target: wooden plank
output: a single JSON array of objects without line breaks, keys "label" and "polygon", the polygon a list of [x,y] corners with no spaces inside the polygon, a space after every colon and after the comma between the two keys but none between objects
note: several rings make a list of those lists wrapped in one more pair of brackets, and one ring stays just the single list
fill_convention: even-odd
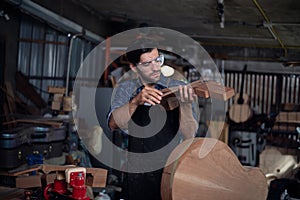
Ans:
[{"label": "wooden plank", "polygon": [[0,186],[0,195],[1,199],[12,200],[23,200],[24,198],[24,189],[15,188],[11,188],[2,186]]},{"label": "wooden plank", "polygon": [[58,101],[52,101],[51,104],[51,109],[54,110],[61,110],[61,107],[62,103]]},{"label": "wooden plank", "polygon": [[289,103],[293,102],[291,101],[292,97],[292,78],[291,77],[287,77],[288,81],[288,91],[289,89],[288,96],[288,103]]},{"label": "wooden plank", "polygon": [[64,87],[60,87],[48,86],[48,93],[59,94],[64,94],[66,90],[66,88]]},{"label": "wooden plank", "polygon": [[10,82],[5,82],[5,85],[7,96],[8,105],[11,113],[14,114],[12,113],[16,113],[16,109],[15,98],[14,92],[13,90]]},{"label": "wooden plank", "polygon": [[297,127],[297,125],[300,125],[297,123],[292,123],[278,122],[280,123],[275,123],[273,127],[272,126],[272,130],[281,131],[295,132],[295,131]]},{"label": "wooden plank", "polygon": [[284,76],[285,82],[284,94],[285,96],[284,100],[285,102],[289,102],[288,97],[288,77],[286,76]]},{"label": "wooden plank", "polygon": [[[228,73],[227,76],[228,74],[228,82],[229,83],[225,84],[229,86],[234,84],[232,84],[232,73]],[[228,107],[233,103],[232,99],[230,100],[229,101]]]},{"label": "wooden plank", "polygon": [[[4,114],[5,116],[5,120],[8,121],[14,120],[13,118],[12,120],[8,107],[7,102],[4,102],[3,107]],[[5,122],[3,122],[3,125],[7,125],[9,129],[10,128],[14,125],[12,124],[5,124]]]},{"label": "wooden plank", "polygon": [[[22,188],[26,188],[27,187],[25,183],[25,182],[30,181],[34,181],[33,185],[34,183],[38,188],[37,184],[39,184],[40,179],[40,175],[34,176],[31,178],[27,178],[28,176],[26,178],[26,174],[31,172],[34,171],[38,171],[47,175],[48,175],[52,172],[65,172],[67,168],[68,169],[77,167],[74,165],[55,165],[43,164],[41,165],[35,165],[35,167],[21,169],[17,171],[16,170],[9,173],[7,173],[7,175],[12,176],[19,176],[19,183],[18,187]],[[86,168],[87,178],[87,180],[86,184],[93,187],[105,187],[106,185],[107,176],[108,172],[106,169],[98,168]]]},{"label": "wooden plank", "polygon": [[266,113],[269,113],[269,107],[270,107],[269,103],[270,99],[269,101],[270,96],[269,98],[270,94],[269,96],[270,90],[270,81],[269,76],[266,76],[267,86],[266,90],[267,88],[266,102]]},{"label": "wooden plank", "polygon": [[298,96],[297,94],[298,98],[298,104],[300,104],[300,77],[298,77],[298,88],[297,86],[298,90]]},{"label": "wooden plank", "polygon": [[300,123],[300,112],[281,112],[277,115],[276,120],[276,122],[287,123]]},{"label": "wooden plank", "polygon": [[63,111],[68,111],[66,112],[72,111],[72,97],[70,96],[65,96],[63,99]]},{"label": "wooden plank", "polygon": [[254,75],[254,98],[253,107],[254,107],[258,104],[256,103],[257,101],[257,75]]},{"label": "wooden plank", "polygon": [[236,82],[236,78],[237,74],[236,73],[232,73],[232,83],[233,81],[232,87],[235,88],[235,91],[238,92],[238,90]]},{"label": "wooden plank", "polygon": [[271,77],[270,76],[272,82],[271,83],[271,105],[269,106],[273,106],[274,103],[275,105],[274,89],[275,91],[274,87],[275,89],[275,78],[273,74]]},{"label": "wooden plank", "polygon": [[297,88],[298,90],[297,83],[297,77],[294,77],[294,84],[293,93],[294,91],[293,96],[294,97],[293,101],[296,105],[297,103],[297,95],[296,97],[297,93]]},{"label": "wooden plank", "polygon": [[30,176],[21,176],[16,178],[16,187],[19,188],[29,188],[38,187],[42,187],[41,179],[42,175],[34,175]]},{"label": "wooden plank", "polygon": [[48,105],[36,91],[33,86],[29,81],[21,72],[17,72],[16,77],[16,89],[20,92],[26,97],[32,101],[39,109],[44,108]]},{"label": "wooden plank", "polygon": [[265,95],[266,97],[265,92],[266,92],[265,89],[266,89],[265,86],[266,85],[265,82],[265,75],[262,75],[262,87],[261,85],[262,89],[262,104],[261,102],[262,112],[260,113],[266,113],[265,110],[266,106]]},{"label": "wooden plank", "polygon": [[[251,73],[250,75],[250,87],[249,91],[250,89],[249,95],[251,98],[252,100],[253,96],[253,84],[252,79],[253,75]],[[249,102],[249,104],[250,108],[252,104],[253,104],[251,99]]]},{"label": "wooden plank", "polygon": [[87,170],[87,179],[86,184],[93,187],[104,187],[106,186],[107,172],[108,174],[107,170],[99,168],[86,168]]},{"label": "wooden plank", "polygon": [[[15,104],[13,102],[14,97],[10,95],[12,95],[13,94],[9,94],[5,85],[4,88],[2,86],[1,89],[5,94],[5,96],[3,104],[3,110],[6,122],[9,121],[14,120],[14,116],[13,115],[15,111],[12,110],[15,110]],[[10,128],[14,127],[14,124],[11,124],[7,125],[8,128]],[[5,121],[3,124],[4,125]]]},{"label": "wooden plank", "polygon": [[222,85],[216,82],[212,81],[209,81],[202,84],[198,87],[196,89],[196,93],[198,93],[197,95],[205,98],[209,98],[209,97],[218,99],[226,101],[230,98],[234,96],[234,89],[229,87],[222,86]]},{"label": "wooden plank", "polygon": [[26,165],[23,165],[15,169],[11,170],[9,170],[7,174],[4,175],[13,176],[17,176],[26,174],[31,172],[40,170],[41,166],[39,165],[34,165],[30,166]]},{"label": "wooden plank", "polygon": [[[99,168],[86,168],[87,177],[91,177],[87,179],[87,183],[86,184],[91,186],[94,187],[105,187],[106,185],[107,174],[107,170]],[[45,164],[41,166],[41,169],[44,173],[49,174],[50,172],[63,171],[64,171],[69,168],[75,167],[77,166],[73,166],[65,165],[67,166],[49,165],[45,165]]]},{"label": "wooden plank", "polygon": [[[1,90],[6,94],[6,98],[9,98],[14,100],[14,104],[16,105],[16,112],[18,112],[17,108],[21,109],[22,113],[24,113],[32,115],[40,115],[40,113],[38,109],[33,105],[28,105],[24,102],[23,101],[16,93],[14,93],[14,97],[9,95],[9,94],[5,88],[4,87],[0,87]],[[9,121],[14,120],[14,118],[12,118],[10,119],[5,121]],[[6,104],[6,108],[8,112],[8,107]]]},{"label": "wooden plank", "polygon": [[63,124],[63,122],[59,122],[44,120],[36,120],[22,119],[19,119],[15,120],[3,123],[5,125],[20,123],[34,124],[38,124],[51,126],[57,128],[61,127]]},{"label": "wooden plank", "polygon": [[[257,104],[258,110],[260,108],[261,102],[260,104],[261,90],[261,79],[260,75],[257,75],[258,80],[257,91],[258,89],[257,98]],[[259,110],[260,114],[261,112],[263,111]]]}]

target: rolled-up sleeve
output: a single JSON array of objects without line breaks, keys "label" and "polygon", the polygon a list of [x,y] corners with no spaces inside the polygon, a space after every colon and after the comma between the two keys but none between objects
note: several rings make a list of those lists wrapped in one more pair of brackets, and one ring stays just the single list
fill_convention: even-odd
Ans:
[{"label": "rolled-up sleeve", "polygon": [[112,113],[114,110],[124,105],[129,102],[130,99],[133,94],[135,86],[135,83],[130,81],[126,82],[124,82],[116,86],[112,94],[111,101],[110,109],[107,115],[107,124],[108,124]]}]

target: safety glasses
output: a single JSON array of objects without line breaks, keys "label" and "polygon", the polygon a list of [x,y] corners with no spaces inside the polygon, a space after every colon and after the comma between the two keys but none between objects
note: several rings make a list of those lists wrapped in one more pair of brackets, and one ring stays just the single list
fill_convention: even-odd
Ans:
[{"label": "safety glasses", "polygon": [[163,65],[164,61],[164,57],[163,55],[159,55],[158,57],[154,59],[149,61],[141,62],[140,62],[136,64],[144,67],[147,67],[151,65],[151,64],[155,64],[161,66]]}]

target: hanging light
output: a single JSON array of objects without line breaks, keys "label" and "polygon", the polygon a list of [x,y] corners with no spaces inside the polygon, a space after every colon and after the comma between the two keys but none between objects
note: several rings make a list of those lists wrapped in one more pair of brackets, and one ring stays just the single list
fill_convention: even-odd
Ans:
[{"label": "hanging light", "polygon": [[10,18],[8,14],[7,13],[6,14],[4,10],[0,10],[0,17],[4,17],[5,20],[8,21],[10,20]]},{"label": "hanging light", "polygon": [[218,0],[217,6],[216,10],[217,8],[217,12],[220,22],[220,27],[223,28],[224,28],[225,19],[224,12],[224,4],[223,0]]}]

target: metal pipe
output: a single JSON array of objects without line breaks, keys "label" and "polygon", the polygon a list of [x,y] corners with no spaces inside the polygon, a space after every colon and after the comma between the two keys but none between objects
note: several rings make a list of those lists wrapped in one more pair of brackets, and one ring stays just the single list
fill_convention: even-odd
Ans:
[{"label": "metal pipe", "polygon": [[[241,47],[245,48],[243,47],[258,48],[266,48],[270,49],[269,48],[279,49],[283,48],[281,46],[267,45],[262,45],[254,44],[256,45],[250,44],[245,44],[229,43],[222,43],[206,42],[201,42],[203,41],[200,42],[202,46],[220,46],[237,47]],[[300,49],[300,46],[285,46],[287,50],[288,49]]]},{"label": "metal pipe", "polygon": [[273,31],[272,25],[271,27],[268,23],[264,23],[263,26],[267,28],[275,40],[279,40],[278,39],[274,32]]},{"label": "metal pipe", "polygon": [[300,23],[277,23],[271,22],[273,23],[264,22],[264,24],[266,24],[270,26],[300,26]]},{"label": "metal pipe", "polygon": [[197,38],[214,39],[222,39],[239,40],[247,40],[264,41],[273,41],[273,39],[269,38],[261,38],[245,37],[239,37],[223,36],[218,36],[204,35],[200,35],[194,34],[190,36],[193,38]]},{"label": "metal pipe", "polygon": [[[273,26],[267,26],[268,29],[272,35],[272,36],[276,37],[276,41],[277,39],[279,43],[284,51],[284,57],[287,57],[287,50],[285,46]],[[260,5],[256,0],[252,0],[253,2],[256,6],[260,12],[263,16],[266,22],[270,24],[271,22],[265,13]]]},{"label": "metal pipe", "polygon": [[[57,14],[33,2],[29,0],[5,0],[9,3],[19,7],[19,8],[27,13],[31,14],[52,24],[62,29],[67,32],[76,33],[78,33],[85,29],[84,28],[84,27],[76,23]],[[101,42],[105,39],[98,35],[88,30],[85,30],[85,35],[84,37],[88,40],[97,43]]]},{"label": "metal pipe", "polygon": [[76,34],[71,37],[69,49],[68,54],[67,72],[66,77],[66,87],[65,96],[68,96],[69,84],[69,77],[71,61],[71,56],[72,52],[73,42],[78,36],[82,36],[84,35],[83,32],[81,33]]}]

